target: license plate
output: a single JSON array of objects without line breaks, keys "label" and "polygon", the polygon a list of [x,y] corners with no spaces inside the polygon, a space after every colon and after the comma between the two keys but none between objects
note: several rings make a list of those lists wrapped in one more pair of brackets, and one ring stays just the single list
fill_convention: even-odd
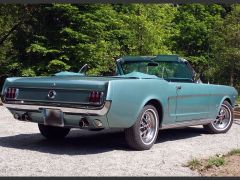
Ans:
[{"label": "license plate", "polygon": [[61,110],[53,109],[44,109],[44,124],[46,125],[59,126],[63,127],[64,125],[63,116],[63,112]]}]

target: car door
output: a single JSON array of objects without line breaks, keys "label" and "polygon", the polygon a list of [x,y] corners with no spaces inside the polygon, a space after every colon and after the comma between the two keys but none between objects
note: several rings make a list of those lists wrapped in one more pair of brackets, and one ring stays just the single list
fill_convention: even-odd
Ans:
[{"label": "car door", "polygon": [[194,73],[187,61],[169,61],[167,62],[161,62],[161,67],[163,74],[162,76],[172,84],[176,91],[176,121],[180,122],[185,121],[203,119],[207,118],[209,113],[210,95],[209,84],[198,83],[194,82],[193,75],[194,77]]},{"label": "car door", "polygon": [[180,122],[183,121],[195,120],[202,119],[206,119],[208,118],[209,110],[210,98],[210,94],[209,89],[207,84],[199,83],[192,83],[178,82],[174,84],[176,85],[177,97],[176,104],[177,102],[176,109],[176,121]]}]

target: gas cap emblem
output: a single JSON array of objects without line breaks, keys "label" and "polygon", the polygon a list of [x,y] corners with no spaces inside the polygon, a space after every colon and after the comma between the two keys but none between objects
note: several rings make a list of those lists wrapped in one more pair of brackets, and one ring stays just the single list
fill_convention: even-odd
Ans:
[{"label": "gas cap emblem", "polygon": [[48,98],[50,99],[54,99],[57,94],[56,91],[52,90],[50,90],[48,94]]}]

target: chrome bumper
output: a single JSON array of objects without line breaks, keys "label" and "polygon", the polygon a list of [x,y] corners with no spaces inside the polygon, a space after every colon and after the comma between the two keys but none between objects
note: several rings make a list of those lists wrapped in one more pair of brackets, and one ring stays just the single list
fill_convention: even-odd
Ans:
[{"label": "chrome bumper", "polygon": [[102,106],[98,108],[90,109],[89,107],[83,108],[64,107],[56,106],[37,105],[31,105],[21,104],[17,104],[3,103],[4,106],[8,108],[15,109],[13,110],[30,111],[40,111],[43,109],[58,109],[62,111],[64,113],[70,113],[79,114],[92,115],[101,116],[105,115],[108,111],[110,107],[111,103],[110,101],[106,101],[103,106]]}]

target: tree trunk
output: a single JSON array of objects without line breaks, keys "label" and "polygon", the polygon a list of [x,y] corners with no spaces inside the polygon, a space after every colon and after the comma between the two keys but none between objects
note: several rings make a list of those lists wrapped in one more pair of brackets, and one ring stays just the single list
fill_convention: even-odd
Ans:
[{"label": "tree trunk", "polygon": [[2,45],[7,38],[14,32],[15,29],[16,31],[17,27],[24,21],[20,21],[12,27],[0,40],[0,45]]},{"label": "tree trunk", "polygon": [[231,63],[230,72],[230,85],[233,86],[234,84],[234,62]]}]

